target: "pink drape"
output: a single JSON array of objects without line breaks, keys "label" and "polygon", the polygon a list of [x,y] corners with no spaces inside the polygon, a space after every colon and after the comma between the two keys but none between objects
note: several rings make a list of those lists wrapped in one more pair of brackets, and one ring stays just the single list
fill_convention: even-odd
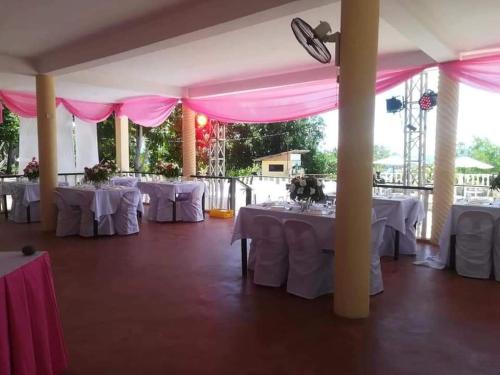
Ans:
[{"label": "pink drape", "polygon": [[147,127],[156,127],[163,123],[168,117],[175,107],[179,100],[176,98],[172,98],[157,96],[145,96],[141,97],[136,97],[123,100],[121,103],[116,104],[116,116],[126,116],[135,123]]},{"label": "pink drape", "polygon": [[[336,109],[338,105],[338,85],[334,78],[310,83],[299,84],[275,88],[258,90],[244,93],[232,94],[202,98],[183,99],[183,102],[196,112],[205,113],[209,118],[225,122],[263,123],[287,121],[319,114]],[[377,74],[376,92],[381,93],[399,84],[428,67],[427,65],[388,71],[382,71]]]},{"label": "pink drape", "polygon": [[27,264],[0,278],[0,374],[33,375],[31,374],[57,375],[62,374],[67,368],[67,354],[63,339],[57,304],[53,284],[49,256],[45,253]]},{"label": "pink drape", "polygon": [[444,72],[451,78],[459,82],[478,88],[498,93],[500,93],[500,54],[486,56],[465,60],[448,62],[439,64],[440,69]]},{"label": "pink drape", "polygon": [[15,113],[20,116],[29,118],[36,117],[37,113],[36,106],[37,108],[36,100],[36,96],[32,94],[10,91],[0,91],[0,98],[5,106],[11,111]]},{"label": "pink drape", "polygon": [[60,99],[61,103],[69,112],[83,121],[88,122],[94,123],[103,121],[111,115],[114,109],[114,105],[106,103],[97,103],[75,100],[64,99]]}]

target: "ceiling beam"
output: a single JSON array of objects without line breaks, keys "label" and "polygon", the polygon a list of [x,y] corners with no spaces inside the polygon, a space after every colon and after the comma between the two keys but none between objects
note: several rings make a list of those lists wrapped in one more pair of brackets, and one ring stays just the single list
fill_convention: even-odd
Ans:
[{"label": "ceiling beam", "polygon": [[27,59],[9,56],[10,55],[0,54],[0,72],[7,73],[27,75],[36,75],[36,70],[32,63]]},{"label": "ceiling beam", "polygon": [[147,18],[140,19],[122,26],[117,26],[100,33],[96,34],[46,53],[34,59],[36,69],[41,73],[60,74],[69,73],[133,57],[216,35],[267,21],[324,5],[341,0],[259,0],[245,1],[223,0],[205,0],[189,3],[189,8],[179,6],[177,9],[160,12]]},{"label": "ceiling beam", "polygon": [[426,54],[436,61],[441,62],[452,60],[459,58],[459,54],[446,44],[431,30],[426,26],[418,16],[420,12],[419,3],[414,1],[398,0],[381,0],[380,16],[388,23],[397,30]]}]

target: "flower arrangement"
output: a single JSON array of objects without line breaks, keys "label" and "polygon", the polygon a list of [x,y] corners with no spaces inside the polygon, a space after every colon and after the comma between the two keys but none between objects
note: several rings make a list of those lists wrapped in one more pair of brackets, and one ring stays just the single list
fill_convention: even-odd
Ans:
[{"label": "flower arrangement", "polygon": [[25,176],[31,181],[35,181],[39,176],[39,164],[35,157],[33,157],[31,161],[27,164],[23,171]]},{"label": "flower arrangement", "polygon": [[496,175],[492,175],[490,183],[490,190],[499,191],[500,191],[500,172],[495,176]]},{"label": "flower arrangement", "polygon": [[112,175],[116,173],[117,169],[116,164],[111,161],[103,161],[89,168],[87,167],[84,168],[84,181],[96,184],[101,184],[109,180]]},{"label": "flower arrangement", "polygon": [[323,184],[314,177],[294,177],[289,185],[290,197],[293,200],[309,200],[317,202],[325,198],[323,191]]},{"label": "flower arrangement", "polygon": [[178,165],[178,164],[171,162],[166,162],[158,161],[155,167],[155,169],[156,173],[160,174],[168,178],[177,177],[178,177],[180,173],[180,169]]}]

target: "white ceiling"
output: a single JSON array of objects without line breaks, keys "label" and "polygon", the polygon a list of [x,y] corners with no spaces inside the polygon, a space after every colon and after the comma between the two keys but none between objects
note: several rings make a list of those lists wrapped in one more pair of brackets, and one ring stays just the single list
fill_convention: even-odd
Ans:
[{"label": "white ceiling", "polygon": [[[0,24],[0,85],[0,89],[19,89],[32,91],[34,87],[33,72],[56,74],[58,95],[88,100],[117,100],[127,96],[148,94],[179,95],[194,93],[205,95],[260,87],[278,82],[282,84],[311,80],[334,74],[334,70],[315,61],[299,46],[290,30],[290,20],[297,16],[314,25],[321,19],[330,23],[334,32],[340,28],[340,2],[335,0],[254,0],[250,2],[241,0],[157,0],[3,0],[1,13],[8,14]],[[455,59],[462,53],[500,46],[500,0],[381,0],[381,16],[379,34],[379,68],[404,66]]]}]

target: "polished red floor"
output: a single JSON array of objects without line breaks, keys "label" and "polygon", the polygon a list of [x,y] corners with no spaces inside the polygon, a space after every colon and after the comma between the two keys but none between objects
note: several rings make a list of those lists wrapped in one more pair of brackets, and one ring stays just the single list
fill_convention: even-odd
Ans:
[{"label": "polished red floor", "polygon": [[398,261],[383,259],[385,292],[371,299],[371,317],[365,320],[349,320],[335,317],[332,312],[332,296],[327,296],[311,301],[288,295],[285,290],[258,287],[241,277],[239,243],[229,246],[232,220],[213,219],[197,224],[162,224],[143,222],[140,235],[96,239],[60,238],[40,232],[39,224],[7,224],[2,219],[0,223],[0,251],[18,249],[27,243],[48,251],[52,260],[57,294],[70,361],[69,374],[104,374],[108,375],[147,374],[445,374],[500,374],[500,282],[461,278],[451,272],[413,266],[411,257],[403,257]]}]

